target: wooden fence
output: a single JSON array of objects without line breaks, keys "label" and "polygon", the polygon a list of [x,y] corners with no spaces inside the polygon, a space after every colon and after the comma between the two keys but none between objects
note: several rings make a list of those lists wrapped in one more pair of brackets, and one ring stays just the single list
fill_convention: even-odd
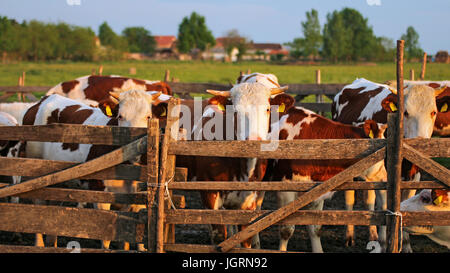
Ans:
[{"label": "wooden fence", "polygon": [[[266,141],[176,141],[177,133],[171,128],[177,128],[178,114],[172,110],[178,100],[172,99],[169,104],[169,112],[175,116],[169,116],[165,134],[160,137],[158,120],[151,120],[148,129],[101,126],[57,125],[0,127],[0,139],[93,144],[118,146],[115,151],[85,163],[79,163],[19,158],[0,158],[0,175],[15,175],[33,177],[23,183],[0,188],[0,198],[11,196],[73,202],[138,204],[147,204],[148,209],[137,213],[66,207],[23,204],[0,203],[0,230],[29,233],[39,233],[89,239],[135,242],[147,242],[149,251],[162,252],[170,251],[189,252],[216,252],[219,248],[208,245],[174,244],[174,224],[205,224],[250,225],[248,228],[234,235],[219,245],[221,251],[244,252],[270,252],[270,250],[248,250],[237,247],[240,242],[271,225],[287,224],[306,225],[312,224],[329,225],[385,225],[398,216],[388,214],[384,211],[298,211],[303,207],[328,191],[356,189],[363,190],[387,189],[390,194],[394,191],[388,182],[352,182],[353,178],[366,168],[386,157],[388,170],[394,153],[389,150],[394,140],[393,135],[386,139],[307,140],[279,141],[277,151],[261,151],[261,146]],[[354,159],[356,163],[327,181],[306,183],[301,182],[283,183],[279,181],[263,182],[204,181],[196,182],[186,182],[186,169],[175,168],[177,155],[289,159]],[[298,191],[305,192],[298,199],[286,206],[274,211],[259,211],[183,209],[184,200],[182,196],[171,196],[178,209],[172,209],[166,199],[166,186],[171,190],[237,190]],[[438,157],[450,157],[450,139],[446,138],[404,140],[402,144],[402,155],[438,180],[416,182],[400,181],[399,189],[445,188],[450,186],[450,171],[429,158]],[[76,178],[91,179],[121,179],[147,182],[145,191],[127,194],[46,187]],[[450,212],[401,212],[403,226],[416,225],[450,225]],[[0,245],[0,252],[64,252],[69,250],[62,248],[37,248],[29,246]],[[143,153],[147,153],[147,167],[122,163]],[[85,252],[115,252],[110,250],[92,249],[81,249]],[[390,126],[394,126],[395,119],[390,115]],[[390,245],[395,245],[399,238],[390,240]]]}]

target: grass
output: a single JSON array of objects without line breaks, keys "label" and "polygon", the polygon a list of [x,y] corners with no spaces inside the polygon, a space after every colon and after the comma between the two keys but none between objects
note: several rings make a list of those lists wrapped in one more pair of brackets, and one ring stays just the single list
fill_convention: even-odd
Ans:
[{"label": "grass", "polygon": [[[272,73],[276,75],[281,83],[315,83],[315,70],[320,69],[322,83],[348,83],[358,78],[363,77],[376,82],[384,82],[395,78],[396,67],[394,62],[369,65],[348,64],[326,65],[283,65],[258,62],[230,63],[191,61],[169,61],[165,62],[159,61],[130,61],[126,62],[102,62],[104,75],[112,74],[130,76],[129,69],[134,66],[138,72],[133,77],[151,80],[163,80],[165,70],[170,70],[170,76],[178,79],[182,82],[191,82],[234,83],[240,71],[245,71],[249,69],[253,72]],[[16,85],[21,72],[26,71],[26,85],[45,85],[52,86],[64,81],[91,74],[92,70],[99,67],[101,63],[79,63],[69,62],[37,63],[23,62],[10,64],[0,64],[0,85]],[[433,80],[447,80],[450,76],[450,64],[428,63],[426,73],[426,79]],[[405,78],[409,78],[409,70],[414,68],[416,77],[420,76],[421,63],[407,63],[404,68]]]}]

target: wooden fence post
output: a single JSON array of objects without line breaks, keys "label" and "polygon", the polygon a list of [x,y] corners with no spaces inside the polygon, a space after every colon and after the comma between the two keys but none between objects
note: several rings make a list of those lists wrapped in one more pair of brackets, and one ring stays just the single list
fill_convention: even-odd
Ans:
[{"label": "wooden fence post", "polygon": [[169,82],[170,80],[170,70],[166,69],[168,70],[165,70],[164,81],[165,82]]},{"label": "wooden fence post", "polygon": [[100,75],[101,76],[103,72],[103,65],[101,65],[99,66],[98,75]]},{"label": "wooden fence post", "polygon": [[401,189],[400,185],[401,181],[401,168],[403,156],[401,150],[404,132],[403,129],[404,102],[403,89],[403,60],[404,40],[397,40],[397,84],[398,110],[396,114],[388,114],[388,127],[390,132],[388,136],[386,151],[387,160],[386,161],[386,168],[388,176],[387,191],[387,201],[388,215],[386,220],[387,222],[387,247],[386,251],[392,253],[399,253],[399,243],[400,216]]},{"label": "wooden fence post", "polygon": [[147,143],[147,196],[148,222],[148,251],[152,252],[156,252],[156,220],[157,208],[155,204],[155,199],[158,188],[159,155],[159,120],[156,118],[152,118],[148,124],[148,128],[147,132],[148,136]]},{"label": "wooden fence post", "polygon": [[410,72],[410,80],[413,81],[415,80],[414,69],[411,69]]},{"label": "wooden fence post", "polygon": [[425,51],[423,58],[422,64],[422,68],[420,78],[420,80],[424,80],[425,76],[426,67],[427,59],[427,54]]},{"label": "wooden fence post", "polygon": [[[321,84],[321,72],[319,68],[317,71],[316,69],[316,84]],[[323,99],[322,94],[317,94],[316,97],[316,103],[322,103],[323,101]],[[325,113],[320,111],[321,112],[317,112],[321,115],[322,115]]]},{"label": "wooden fence post", "polygon": [[[160,166],[160,171],[157,200],[158,208],[157,220],[156,239],[156,253],[164,253],[164,214],[164,195],[166,191],[167,184],[174,178],[175,170],[175,155],[169,155],[168,152],[171,141],[176,141],[178,137],[179,127],[179,123],[180,107],[176,107],[181,103],[179,99],[172,98],[169,102],[168,107],[168,116],[163,140],[161,149]],[[169,193],[169,203],[171,197]]]}]

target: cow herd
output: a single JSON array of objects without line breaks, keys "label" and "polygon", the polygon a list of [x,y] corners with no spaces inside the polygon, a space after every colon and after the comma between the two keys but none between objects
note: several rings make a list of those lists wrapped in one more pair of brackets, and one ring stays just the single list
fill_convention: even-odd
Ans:
[{"label": "cow herd", "polygon": [[[180,127],[184,127],[186,134],[179,139],[194,140],[240,140],[244,141],[261,140],[325,139],[383,138],[387,129],[387,114],[399,110],[395,84],[381,84],[362,79],[358,79],[343,88],[334,98],[332,105],[332,119],[326,118],[307,109],[295,106],[295,99],[284,92],[289,88],[280,85],[276,76],[272,74],[254,73],[240,76],[230,90],[206,90],[214,97],[202,100],[181,100]],[[168,100],[174,95],[169,85],[163,82],[142,80],[118,76],[86,76],[61,83],[50,89],[42,99],[34,103],[0,103],[0,124],[4,126],[25,125],[43,125],[56,123],[90,125],[110,125],[128,127],[146,127],[150,117],[158,118],[164,123],[168,114],[167,110]],[[279,183],[288,183],[292,181],[325,181],[351,165],[354,161],[272,159],[177,156],[176,166],[188,168],[188,181],[272,181]],[[404,134],[406,138],[429,138],[433,135],[445,136],[450,134],[450,114],[447,107],[450,102],[450,82],[415,82],[405,81]],[[36,158],[77,162],[84,162],[110,152],[113,148],[104,145],[34,142],[0,141],[0,151],[3,156]],[[214,210],[225,209],[260,210],[264,199],[264,192],[254,191],[211,191],[200,191],[203,207]],[[416,196],[414,191],[407,192],[402,203],[402,210],[449,210],[450,190],[423,190]],[[78,184],[89,189],[116,192],[137,192],[136,182],[130,183],[114,180],[104,180]],[[423,234],[440,244],[450,247],[450,227],[425,227],[409,227],[408,231],[414,234]],[[368,169],[363,170],[359,178],[365,181],[387,181],[387,175],[383,160]],[[216,244],[229,237],[234,228],[221,225],[212,225],[210,229],[211,241]],[[382,210],[386,210],[386,191],[368,191],[366,203],[369,210],[375,210],[375,200],[379,199]],[[402,165],[402,178],[406,181],[420,181],[419,168],[406,160]],[[320,240],[320,226],[307,226],[313,252],[323,252]],[[286,251],[288,242],[294,231],[295,226],[279,226],[279,249]],[[386,242],[386,227],[371,226],[368,241],[379,241],[383,247]],[[280,208],[297,199],[297,192],[277,192],[277,203]],[[321,210],[325,201],[334,195],[330,192],[311,203],[304,209]],[[255,236],[242,243],[243,247],[260,248],[259,236]],[[346,208],[352,211],[354,203],[354,191],[347,191],[345,195]],[[354,226],[347,226],[346,246],[354,245]],[[36,234],[36,246],[44,246],[43,235]],[[132,205],[121,210],[137,211],[146,206]],[[56,238],[48,236],[47,245],[56,246]],[[94,204],[98,208],[110,210],[111,204]],[[135,164],[145,164],[145,160],[136,157]],[[109,248],[109,242],[102,241],[102,248]],[[13,177],[14,183],[20,183],[20,177]],[[403,249],[410,252],[412,248],[408,245]],[[138,250],[144,250],[144,245],[138,245]]]}]

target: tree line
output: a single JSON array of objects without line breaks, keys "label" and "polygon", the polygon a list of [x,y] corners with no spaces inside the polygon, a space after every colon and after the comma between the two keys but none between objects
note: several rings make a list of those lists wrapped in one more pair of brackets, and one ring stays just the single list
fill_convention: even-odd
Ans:
[{"label": "tree line", "polygon": [[[61,60],[84,61],[109,60],[117,60],[122,58],[124,52],[135,52],[151,54],[153,53],[156,43],[153,37],[149,31],[142,27],[128,27],[123,30],[121,35],[116,34],[106,22],[100,25],[98,32],[98,38],[93,30],[89,27],[83,27],[71,25],[63,22],[57,23],[46,23],[35,20],[27,21],[20,23],[15,20],[0,15],[0,51],[3,60],[8,59],[12,59],[22,61],[44,61]],[[97,46],[97,38],[102,46]]]},{"label": "tree line", "polygon": [[[3,60],[8,59],[34,61],[69,60],[78,61],[118,60],[123,58],[124,52],[141,53],[151,55],[155,52],[156,42],[150,31],[142,27],[127,27],[119,35],[105,22],[98,27],[98,37],[90,27],[83,27],[71,25],[63,22],[57,23],[46,23],[35,20],[19,22],[0,15],[0,51]],[[318,12],[313,9],[306,13],[306,20],[301,23],[302,37],[285,44],[291,48],[289,56],[293,59],[303,59],[324,60],[329,62],[392,61],[395,57],[395,45],[392,39],[385,37],[377,37],[368,23],[368,19],[363,17],[356,9],[344,8],[327,14],[325,24],[321,26],[318,17]],[[179,25],[176,47],[180,53],[199,53],[213,47],[216,41],[211,31],[207,28],[205,17],[193,12],[188,16],[184,17]],[[405,40],[405,54],[407,59],[419,58],[424,54],[419,44],[419,36],[413,27],[408,27],[407,32],[399,38]],[[251,42],[248,38],[242,37],[237,30],[233,29],[225,34],[229,38],[224,41],[225,50],[229,55],[233,48],[239,48],[239,58],[243,56]]]},{"label": "tree line", "polygon": [[[318,13],[316,9],[306,12],[306,21],[301,22],[301,28],[303,33],[303,37],[294,39],[293,41],[285,44],[292,48],[291,53],[291,57],[295,59],[307,58],[316,60],[323,59],[333,62],[378,61],[392,61],[395,57],[395,45],[392,39],[385,37],[378,37],[373,33],[373,29],[368,23],[368,19],[363,17],[357,10],[350,8],[343,8],[342,10],[333,12],[327,14],[325,24],[321,27],[318,17]],[[405,57],[409,60],[422,57],[424,51],[420,48],[419,41],[419,35],[413,27],[409,26],[405,34],[401,35],[400,39],[405,40]]]}]

